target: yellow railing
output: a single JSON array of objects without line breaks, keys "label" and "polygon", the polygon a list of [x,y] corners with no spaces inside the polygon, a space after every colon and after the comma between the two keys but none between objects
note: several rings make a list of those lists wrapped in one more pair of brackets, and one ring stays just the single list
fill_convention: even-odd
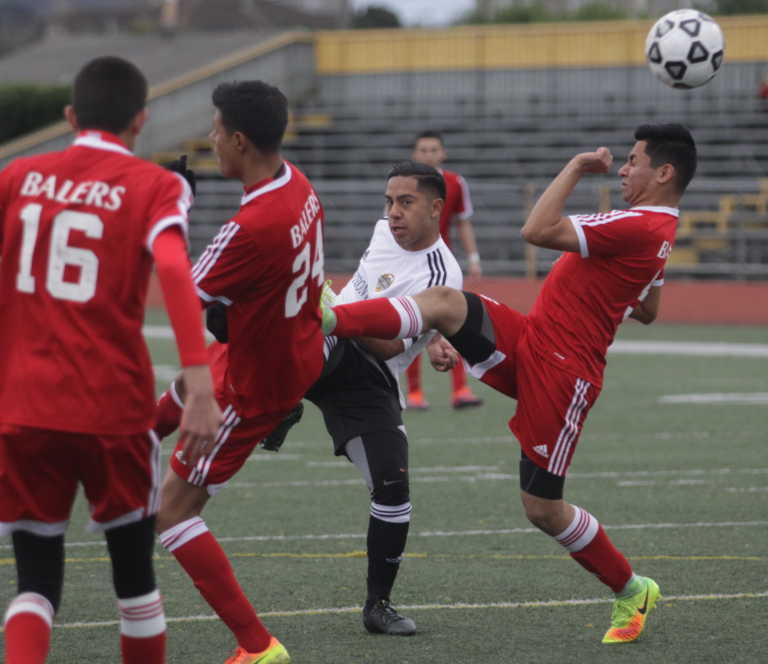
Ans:
[{"label": "yellow railing", "polygon": [[[316,46],[317,71],[321,74],[342,74],[388,72],[565,67],[641,66],[645,62],[644,45],[646,34],[652,23],[651,19],[625,21],[587,22],[462,27],[440,30],[393,30],[325,31],[317,33]],[[768,15],[718,17],[726,39],[726,62],[768,61]]]}]

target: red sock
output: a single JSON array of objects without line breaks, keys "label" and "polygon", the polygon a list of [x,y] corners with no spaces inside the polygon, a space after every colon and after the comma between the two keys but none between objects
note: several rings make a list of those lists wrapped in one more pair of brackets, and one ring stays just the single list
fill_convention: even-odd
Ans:
[{"label": "red sock", "polygon": [[422,332],[422,315],[412,296],[404,296],[396,298],[377,298],[334,307],[332,311],[336,314],[337,322],[332,334],[342,337],[350,337],[367,336],[385,339],[405,338],[417,336]]},{"label": "red sock", "polygon": [[567,529],[555,538],[562,546],[569,550],[571,557],[587,570],[595,575],[615,592],[621,591],[632,576],[632,569],[625,557],[613,544],[605,532],[603,528],[591,514],[579,507],[573,506],[575,510],[574,519]]},{"label": "red sock", "polygon": [[466,379],[466,373],[463,361],[460,357],[452,371],[452,380],[453,392],[455,393],[466,387],[467,384]]},{"label": "red sock", "polygon": [[178,524],[159,535],[163,546],[174,555],[209,604],[234,634],[240,646],[250,653],[260,652],[268,647],[271,636],[260,620],[238,582],[228,559],[218,542],[208,530],[201,518],[197,517]]},{"label": "red sock", "polygon": [[162,634],[147,638],[131,638],[121,634],[121,648],[122,660],[124,664],[164,664],[165,660],[165,651],[166,635],[164,631]]},{"label": "red sock", "polygon": [[161,439],[169,435],[178,428],[181,419],[182,409],[178,404],[171,393],[172,387],[161,395],[156,405],[154,430]]},{"label": "red sock", "polygon": [[121,647],[123,664],[164,664],[165,659],[166,626],[162,602],[158,589],[142,596],[118,600],[118,606],[120,613]]},{"label": "red sock", "polygon": [[29,592],[20,594],[11,602],[5,615],[4,626],[5,652],[5,664],[43,664],[46,659],[50,644],[50,638],[53,615],[52,607],[46,598],[36,593]]},{"label": "red sock", "polygon": [[408,392],[415,392],[421,390],[421,355],[419,354],[414,359],[407,369],[406,373],[408,385]]}]

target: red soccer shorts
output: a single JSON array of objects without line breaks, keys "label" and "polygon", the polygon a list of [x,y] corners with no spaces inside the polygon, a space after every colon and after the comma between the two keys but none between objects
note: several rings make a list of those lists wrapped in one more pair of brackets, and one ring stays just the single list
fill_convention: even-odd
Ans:
[{"label": "red soccer shorts", "polygon": [[[214,496],[233,477],[246,461],[257,444],[280,424],[288,413],[286,412],[243,419],[238,415],[228,395],[225,382],[228,363],[228,345],[214,342],[208,346],[208,359],[212,374],[216,397],[222,410],[223,419],[216,436],[214,450],[203,458],[192,468],[182,460],[183,452],[183,441],[178,441],[170,462],[175,473],[192,485],[206,487],[209,494]],[[174,407],[180,420],[181,412],[177,397],[172,400],[164,395],[158,406],[158,414],[164,422],[173,422]]]},{"label": "red soccer shorts", "polygon": [[183,441],[178,441],[170,462],[175,473],[192,485],[206,487],[209,494],[214,496],[233,477],[246,461],[256,445],[280,423],[288,413],[273,414],[246,419],[240,418],[232,405],[226,406],[222,404],[223,420],[216,437],[213,450],[207,455],[201,458],[194,467],[187,465],[183,460]]},{"label": "red soccer shorts", "polygon": [[471,367],[471,372],[488,385],[518,400],[516,414],[509,420],[509,427],[519,441],[524,452],[533,462],[558,476],[566,475],[587,414],[599,395],[600,389],[587,381],[562,370],[543,358],[532,349],[529,338],[530,328],[526,317],[504,305],[483,296],[482,302],[494,328],[496,351],[487,361]]},{"label": "red soccer shorts", "polygon": [[156,513],[159,503],[160,457],[159,441],[153,432],[141,434],[109,436],[66,432],[0,424],[0,535],[22,530],[45,536],[64,534],[79,482],[83,485],[90,508],[91,520],[87,528],[95,531],[104,530],[141,520]]}]

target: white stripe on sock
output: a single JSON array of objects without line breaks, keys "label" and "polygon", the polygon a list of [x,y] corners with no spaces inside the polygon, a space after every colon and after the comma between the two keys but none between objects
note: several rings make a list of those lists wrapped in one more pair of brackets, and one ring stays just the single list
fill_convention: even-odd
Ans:
[{"label": "white stripe on sock", "polygon": [[12,600],[4,616],[4,625],[8,623],[13,617],[22,613],[29,613],[34,614],[42,618],[50,628],[52,624],[54,613],[53,607],[48,599],[38,593],[30,592],[26,592],[20,594]]},{"label": "white stripe on sock", "polygon": [[119,599],[118,604],[120,615],[120,630],[122,635],[133,638],[146,638],[155,636],[164,633],[166,626],[162,602],[158,589],[145,595],[127,599]]},{"label": "white stripe on sock", "polygon": [[569,526],[561,533],[554,538],[571,553],[578,552],[587,546],[594,538],[598,531],[599,524],[595,517],[585,510],[577,506],[574,506],[575,511],[573,520]]},{"label": "white stripe on sock", "polygon": [[199,517],[193,517],[177,524],[161,533],[159,537],[162,545],[167,551],[171,553],[193,539],[207,532],[208,528],[204,521]]}]

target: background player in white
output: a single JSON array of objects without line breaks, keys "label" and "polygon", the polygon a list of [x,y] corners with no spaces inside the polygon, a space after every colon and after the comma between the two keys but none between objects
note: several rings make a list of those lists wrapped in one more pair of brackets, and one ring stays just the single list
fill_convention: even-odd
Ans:
[{"label": "background player in white", "polygon": [[[623,196],[631,208],[601,214],[562,216],[566,200],[585,173],[607,173],[613,160],[607,148],[574,156],[538,199],[521,232],[531,244],[564,251],[548,276],[530,314],[526,316],[486,297],[437,287],[416,296],[343,305],[324,312],[325,332],[343,336],[371,335],[383,338],[406,338],[427,329],[438,328],[469,363],[473,374],[494,388],[518,400],[516,413],[509,423],[523,450],[520,466],[521,498],[529,520],[567,549],[573,558],[616,593],[610,626],[603,638],[603,643],[622,643],[637,639],[661,592],[654,580],[637,576],[592,514],[563,500],[565,477],[587,413],[600,393],[607,350],[627,313],[647,323],[654,320],[659,299],[658,281],[674,244],[679,201],[696,170],[696,147],[690,132],[679,124],[639,126],[627,161],[619,170]],[[645,302],[638,302],[650,290]]]},{"label": "background player in white", "polygon": [[4,615],[5,662],[38,664],[47,658],[52,620],[61,599],[64,563],[64,534],[79,483],[90,505],[91,529],[105,531],[119,608],[122,660],[134,664],[158,664],[164,660],[165,619],[153,572],[154,526],[160,478],[159,441],[150,431],[154,413],[154,381],[149,355],[141,333],[147,289],[153,258],[177,341],[187,395],[181,427],[182,447],[191,460],[209,450],[222,415],[215,403],[200,321],[200,307],[191,281],[185,236],[191,192],[185,179],[132,155],[131,149],[146,120],[147,81],[133,64],[116,57],[100,57],[86,64],[76,76],[66,117],[78,136],[66,150],[17,159],[0,174],[0,219],[1,223],[0,303],[3,313],[0,346],[0,534],[12,533],[19,593]]},{"label": "background player in white", "polygon": [[[408,466],[408,442],[401,415],[403,401],[398,382],[399,375],[425,347],[435,368],[445,371],[454,366],[458,355],[442,337],[431,331],[411,339],[390,341],[370,340],[350,341],[327,338],[326,345],[332,348],[323,376],[305,396],[321,409],[337,455],[346,455],[359,469],[367,482],[371,498],[367,539],[368,561],[367,595],[363,611],[363,624],[369,632],[396,635],[411,635],[416,631],[414,620],[399,615],[390,603],[390,596],[405,548],[412,508],[410,501]],[[388,174],[385,195],[386,218],[377,222],[371,241],[354,275],[339,294],[337,302],[350,302],[417,293],[431,286],[440,285],[461,289],[462,279],[460,267],[439,233],[439,220],[445,196],[445,181],[436,169],[418,162],[406,161],[395,165]],[[377,362],[363,347],[387,362]]]}]

